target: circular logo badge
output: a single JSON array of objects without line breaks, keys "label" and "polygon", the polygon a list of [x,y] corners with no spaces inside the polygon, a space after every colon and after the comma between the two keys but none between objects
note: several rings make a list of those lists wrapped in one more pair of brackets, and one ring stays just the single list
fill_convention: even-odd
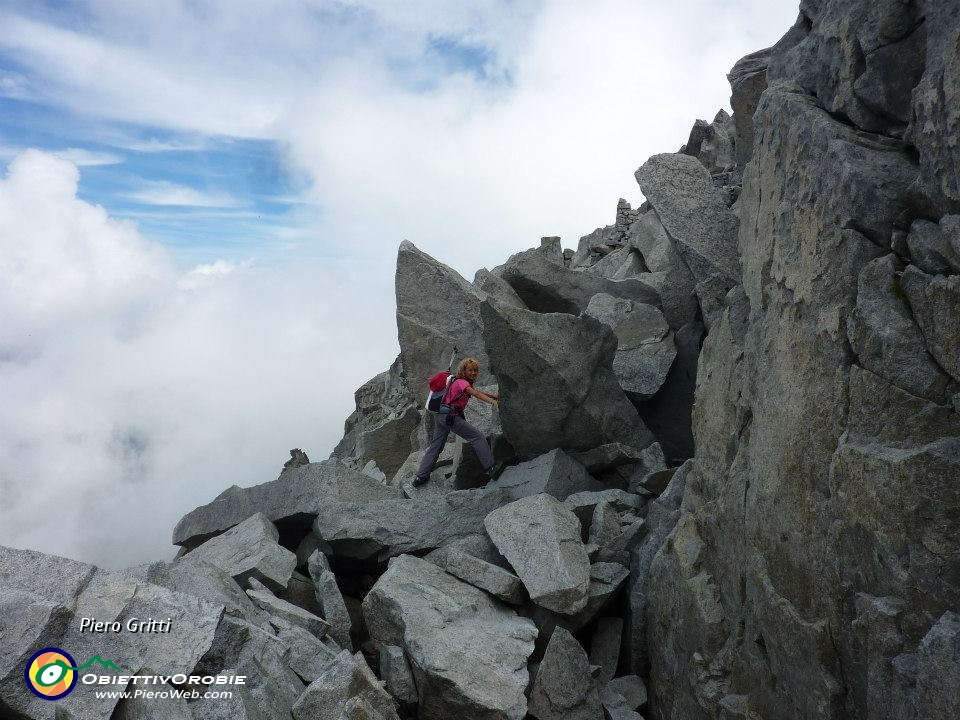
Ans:
[{"label": "circular logo badge", "polygon": [[50,647],[39,651],[27,662],[24,672],[25,681],[32,692],[37,696],[46,700],[57,700],[69,694],[74,688],[77,683],[77,674],[75,670],[75,661],[67,652],[58,648]]}]

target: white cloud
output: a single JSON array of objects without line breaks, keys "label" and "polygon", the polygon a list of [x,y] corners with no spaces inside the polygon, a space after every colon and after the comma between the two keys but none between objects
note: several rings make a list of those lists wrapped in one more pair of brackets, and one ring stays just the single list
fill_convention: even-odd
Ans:
[{"label": "white cloud", "polygon": [[205,192],[166,181],[156,181],[142,180],[141,189],[126,193],[125,197],[139,203],[149,205],[209,208],[225,208],[238,207],[242,204],[238,200],[223,192]]},{"label": "white cloud", "polygon": [[86,167],[112,165],[120,164],[124,162],[123,158],[113,153],[108,153],[92,151],[80,148],[69,148],[52,153],[74,164],[79,167]]},{"label": "white cloud", "polygon": [[35,151],[19,155],[0,184],[0,388],[0,543],[90,560],[111,567],[170,556],[169,533],[181,515],[233,484],[248,485],[274,479],[292,446],[303,447],[313,459],[323,459],[342,434],[342,422],[352,409],[352,389],[387,366],[396,352],[395,325],[376,310],[392,302],[390,289],[374,290],[364,284],[364,267],[305,264],[279,269],[221,263],[180,271],[167,251],[142,239],[133,225],[113,221],[103,210],[76,199],[77,168],[61,159]]}]

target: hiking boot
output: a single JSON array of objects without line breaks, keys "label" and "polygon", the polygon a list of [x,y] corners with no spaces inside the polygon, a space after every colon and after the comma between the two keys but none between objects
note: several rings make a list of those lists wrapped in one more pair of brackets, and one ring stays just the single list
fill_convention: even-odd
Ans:
[{"label": "hiking boot", "polygon": [[414,487],[418,487],[423,485],[429,480],[429,476],[425,477],[422,477],[418,475],[414,475],[414,477],[411,483]]},{"label": "hiking boot", "polygon": [[500,476],[505,468],[503,461],[497,462],[492,466],[484,471],[484,477],[487,483],[488,482],[495,480]]}]

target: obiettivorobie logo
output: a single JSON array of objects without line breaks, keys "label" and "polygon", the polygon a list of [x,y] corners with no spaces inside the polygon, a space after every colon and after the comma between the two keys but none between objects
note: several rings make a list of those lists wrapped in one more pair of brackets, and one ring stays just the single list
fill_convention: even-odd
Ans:
[{"label": "obiettivorobie logo", "polygon": [[73,657],[61,648],[49,647],[39,651],[32,656],[25,666],[24,675],[28,688],[37,696],[46,700],[57,700],[66,696],[75,688],[78,678],[78,671],[85,669],[96,663],[108,669],[121,671],[114,663],[95,656],[82,665],[77,666]]},{"label": "obiettivorobie logo", "polygon": [[[97,697],[163,699],[171,697],[186,699],[210,698],[215,699],[232,697],[232,691],[222,686],[241,686],[246,684],[246,675],[189,675],[182,673],[170,675],[125,675],[117,665],[96,655],[81,665],[76,665],[73,657],[67,651],[54,647],[49,647],[36,652],[27,663],[24,670],[24,677],[27,685],[33,694],[45,700],[59,700],[71,693],[78,683],[91,686],[121,686],[116,689],[97,689]],[[95,664],[122,674],[79,673]],[[211,686],[218,686],[215,691]]]}]

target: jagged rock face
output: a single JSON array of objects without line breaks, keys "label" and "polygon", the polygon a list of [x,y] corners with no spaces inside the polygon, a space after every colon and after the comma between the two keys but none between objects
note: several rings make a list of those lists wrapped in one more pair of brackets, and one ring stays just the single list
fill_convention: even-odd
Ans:
[{"label": "jagged rock face", "polygon": [[484,334],[501,391],[501,415],[505,436],[520,454],[540,454],[555,448],[584,450],[610,442],[621,442],[642,450],[654,440],[619,385],[612,369],[613,357],[616,351],[616,337],[608,328],[592,318],[558,313],[542,314],[485,302],[482,306]]},{"label": "jagged rock face", "polygon": [[737,249],[737,217],[728,209],[728,198],[715,187],[706,168],[694,158],[681,154],[654,155],[635,174],[642,191],[657,213],[670,238],[675,242],[677,249],[698,282],[717,274],[734,281],[739,280],[740,270]]},{"label": "jagged rock face", "polygon": [[804,2],[799,23],[770,54],[767,88],[754,119],[756,134],[739,201],[743,303],[729,295],[711,327],[700,358],[694,419],[696,450],[677,524],[652,562],[647,592],[653,718],[715,718],[735,707],[741,716],[769,718],[918,718],[950,716],[956,703],[944,693],[955,661],[921,661],[956,642],[952,614],[960,604],[959,490],[960,450],[951,365],[956,357],[955,271],[949,260],[949,244],[913,222],[919,216],[947,227],[957,198],[956,109],[960,106],[954,53],[960,33],[960,9],[952,3],[848,2]]},{"label": "jagged rock face", "polygon": [[513,256],[498,270],[502,278],[508,282],[529,309],[543,313],[563,313],[578,314],[586,309],[592,297],[600,293],[644,303],[659,305],[661,300],[655,289],[636,279],[618,281],[608,280],[602,274],[576,272],[549,260],[539,249],[533,249]]},{"label": "jagged rock face", "polygon": [[440,547],[458,539],[482,532],[484,519],[488,513],[507,502],[509,498],[507,491],[496,488],[458,491],[412,499],[393,499],[361,504],[348,502],[330,503],[319,512],[314,523],[314,531],[331,545],[333,554],[354,559],[385,558],[405,553],[422,551]]},{"label": "jagged rock face", "polygon": [[573,615],[586,608],[590,579],[589,572],[590,562],[581,538],[580,522],[573,512],[546,492],[515,501],[490,513],[485,520],[486,531],[497,548],[516,570],[534,602],[541,606],[566,615]]},{"label": "jagged rock face", "polygon": [[727,77],[731,87],[731,106],[734,112],[733,118],[736,130],[736,163],[742,171],[752,156],[754,134],[753,125],[753,117],[758,105],[760,96],[767,86],[767,66],[769,61],[770,49],[765,49],[746,56],[737,62]]},{"label": "jagged rock face", "polygon": [[191,549],[205,540],[234,526],[258,512],[281,528],[308,526],[320,506],[335,501],[363,502],[400,496],[398,490],[386,487],[334,460],[329,460],[321,463],[313,463],[284,472],[277,480],[248,488],[233,486],[222,493],[210,503],[195,509],[182,518],[173,531],[173,543]]},{"label": "jagged rock face", "polygon": [[603,715],[596,683],[590,675],[588,656],[575,638],[563,628],[558,628],[552,635],[530,693],[530,714],[539,720],[599,720]]},{"label": "jagged rock face", "polygon": [[482,335],[479,307],[486,294],[462,278],[458,273],[417,249],[412,243],[405,241],[400,246],[397,260],[396,285],[398,335],[401,350],[400,358],[407,386],[414,395],[426,394],[427,381],[430,376],[447,367],[454,347],[459,348],[459,357],[474,357],[484,369],[489,365]]},{"label": "jagged rock face", "polygon": [[460,581],[429,562],[405,554],[392,560],[388,569],[364,600],[364,613],[371,637],[379,642],[404,648],[409,658],[420,699],[420,716],[427,718],[470,717],[479,720],[522,720],[528,708],[524,692],[528,680],[526,662],[533,650],[536,631],[532,624],[480,590]]}]

